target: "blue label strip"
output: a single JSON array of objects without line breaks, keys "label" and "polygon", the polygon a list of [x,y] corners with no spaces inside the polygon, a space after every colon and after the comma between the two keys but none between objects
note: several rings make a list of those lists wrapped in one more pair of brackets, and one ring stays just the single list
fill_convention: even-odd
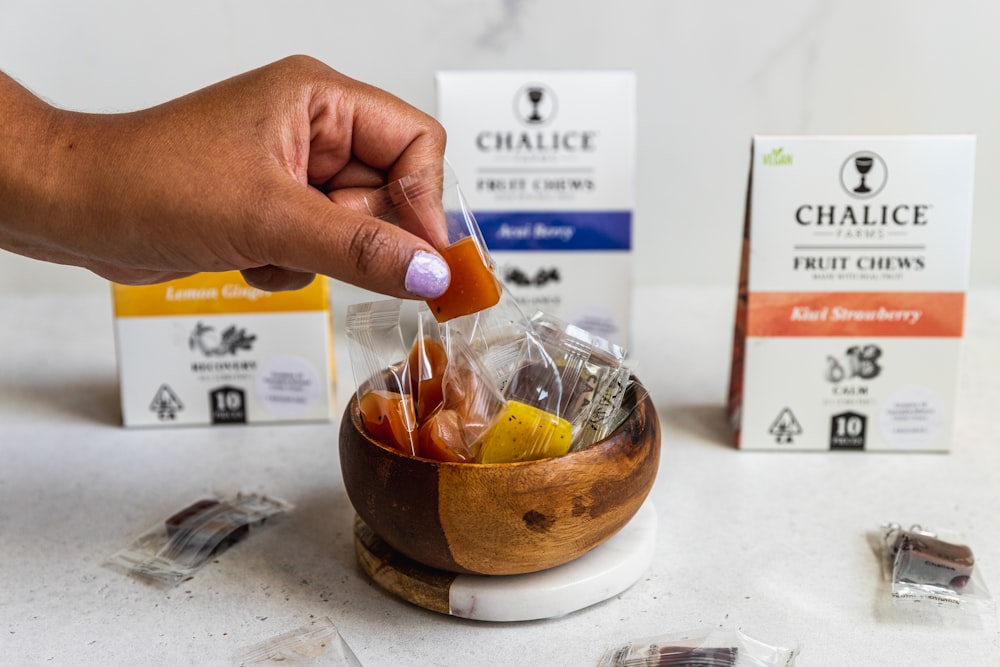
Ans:
[{"label": "blue label strip", "polygon": [[563,211],[548,211],[544,212],[476,212],[475,215],[489,250],[536,251],[630,250],[632,213],[628,211],[603,211],[593,212]]}]

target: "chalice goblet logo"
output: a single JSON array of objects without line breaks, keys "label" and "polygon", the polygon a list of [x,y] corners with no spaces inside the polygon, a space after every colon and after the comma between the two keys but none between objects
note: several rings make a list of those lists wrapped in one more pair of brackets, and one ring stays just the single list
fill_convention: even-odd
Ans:
[{"label": "chalice goblet logo", "polygon": [[888,175],[886,164],[881,156],[871,151],[858,151],[849,156],[842,164],[840,171],[841,184],[845,192],[856,199],[869,199],[880,193],[887,183]]},{"label": "chalice goblet logo", "polygon": [[871,171],[873,164],[873,158],[870,156],[859,156],[854,159],[855,166],[860,176],[860,183],[854,188],[854,192],[860,194],[866,194],[872,192],[866,183],[866,175]]},{"label": "chalice goblet logo", "polygon": [[552,120],[556,109],[556,101],[555,96],[551,89],[541,84],[531,83],[521,88],[517,93],[514,100],[514,111],[518,119],[526,125],[543,125]]},{"label": "chalice goblet logo", "polygon": [[531,105],[531,112],[527,119],[528,123],[538,123],[542,121],[542,118],[539,112],[539,104],[543,98],[544,94],[544,90],[540,88],[534,87],[527,90],[527,95]]}]

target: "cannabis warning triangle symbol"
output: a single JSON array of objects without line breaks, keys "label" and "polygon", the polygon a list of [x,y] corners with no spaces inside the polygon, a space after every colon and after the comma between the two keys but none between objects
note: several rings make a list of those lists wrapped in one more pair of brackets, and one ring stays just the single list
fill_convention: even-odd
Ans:
[{"label": "cannabis warning triangle symbol", "polygon": [[789,444],[793,442],[793,437],[802,434],[803,430],[800,424],[790,409],[786,407],[779,414],[768,430],[770,435],[774,436],[778,444]]},{"label": "cannabis warning triangle symbol", "polygon": [[183,409],[183,405],[177,396],[168,385],[163,383],[157,391],[150,405],[150,410],[156,412],[157,416],[160,420],[172,420],[176,418],[177,412]]}]

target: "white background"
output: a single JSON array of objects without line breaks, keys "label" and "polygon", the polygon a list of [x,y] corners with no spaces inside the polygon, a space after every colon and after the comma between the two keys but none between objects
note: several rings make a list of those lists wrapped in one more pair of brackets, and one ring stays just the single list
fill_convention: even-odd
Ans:
[{"label": "white background", "polygon": [[[1000,23],[1000,4],[978,0],[928,1],[777,1],[729,2],[529,0],[367,0],[354,2],[309,0],[176,0],[156,3],[131,0],[0,0],[0,67],[60,106],[107,113],[149,106],[292,53],[307,53],[347,74],[385,88],[428,112],[434,112],[434,72],[439,69],[547,68],[629,68],[638,72],[639,132],[635,272],[637,283],[735,285],[751,133],[974,133],[978,135],[972,284],[1000,284],[1000,263],[990,260],[1000,238],[1000,190],[992,186],[1000,174],[1000,89],[993,80],[1000,67],[1000,46],[990,28]],[[106,283],[78,269],[43,265],[0,252],[0,291],[105,291]]]}]

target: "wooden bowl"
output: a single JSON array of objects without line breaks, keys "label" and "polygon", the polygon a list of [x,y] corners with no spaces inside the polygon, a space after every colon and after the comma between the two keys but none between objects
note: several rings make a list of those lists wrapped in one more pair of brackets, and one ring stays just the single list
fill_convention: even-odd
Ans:
[{"label": "wooden bowl", "polygon": [[504,464],[446,463],[402,454],[373,440],[364,429],[356,396],[350,400],[341,423],[339,448],[342,473],[347,493],[358,515],[383,541],[403,555],[431,568],[459,573],[494,575],[520,574],[544,570],[572,561],[606,541],[628,523],[648,495],[657,474],[660,448],[660,428],[654,404],[637,382],[638,391],[630,389],[624,404],[633,409],[624,423],[609,437],[585,449],[550,459]]}]

